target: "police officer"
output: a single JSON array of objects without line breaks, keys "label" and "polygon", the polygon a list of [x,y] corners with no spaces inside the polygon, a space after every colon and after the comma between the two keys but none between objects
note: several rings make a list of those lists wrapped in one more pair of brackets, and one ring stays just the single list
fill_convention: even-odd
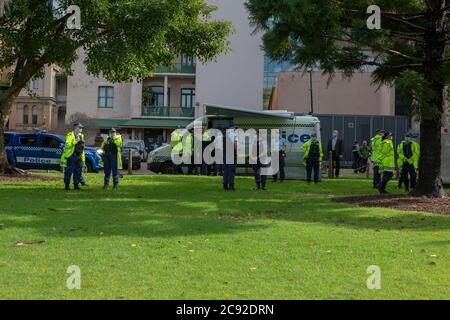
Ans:
[{"label": "police officer", "polygon": [[[224,190],[229,191],[227,190],[235,191],[235,180],[237,160],[237,136],[235,132],[236,128],[235,126],[230,126],[229,130],[226,131],[223,137],[223,186]],[[233,157],[230,155],[233,154]],[[227,158],[227,154],[229,155]]]},{"label": "police officer", "polygon": [[[182,128],[179,125],[176,130],[172,132],[171,137],[171,141],[172,151],[182,156],[183,150],[183,135],[178,131]],[[183,174],[183,171],[181,165],[176,165],[175,163],[175,174]]]},{"label": "police officer", "polygon": [[82,172],[85,165],[85,154],[84,150],[85,146],[84,136],[82,133],[83,125],[79,123],[74,125],[74,129],[67,134],[66,139],[65,145],[63,153],[61,157],[61,167],[64,168],[64,176],[65,190],[70,190],[70,184],[73,175],[74,190],[80,190],[79,186],[82,181]]},{"label": "police officer", "polygon": [[383,139],[384,131],[380,129],[376,130],[376,135],[371,140],[371,145],[372,149],[371,160],[373,167],[373,187],[377,189],[380,185],[381,183],[380,160],[381,152],[381,148]]},{"label": "police officer", "polygon": [[253,162],[252,166],[254,174],[255,182],[256,186],[254,190],[261,190],[261,189],[265,191],[266,189],[267,176],[261,174],[262,169],[264,166],[261,161],[261,159],[267,158],[267,142],[263,141],[262,136],[258,133],[258,138],[253,149],[256,150],[256,158],[252,158]]},{"label": "police officer", "polygon": [[420,145],[414,141],[412,135],[408,134],[405,138],[405,140],[400,143],[397,150],[398,156],[398,164],[401,171],[401,175],[399,185],[401,187],[400,183],[404,183],[406,192],[409,192],[410,188],[415,189],[417,180],[417,172],[419,163],[420,153]]},{"label": "police officer", "polygon": [[[105,178],[104,179],[104,190],[108,189],[110,183],[111,173],[113,177],[113,189],[116,190],[118,189],[119,179],[119,172],[122,168],[121,147],[122,149],[122,139],[121,135],[117,133],[116,129],[112,128],[109,132],[109,135],[106,141],[104,141],[101,147],[104,153],[103,155],[104,167]],[[129,161],[133,161],[130,158]]]},{"label": "police officer", "polygon": [[313,133],[311,136],[311,140],[307,141],[303,146],[304,160],[306,166],[307,176],[307,180],[310,184],[312,180],[312,173],[314,170],[314,182],[317,183],[319,182],[320,174],[320,169],[323,158],[323,149],[321,141],[318,141],[317,134]]},{"label": "police officer", "polygon": [[379,185],[378,189],[381,194],[387,194],[386,188],[389,182],[393,178],[395,170],[395,154],[394,147],[392,139],[392,133],[389,132],[385,132],[382,139],[379,158],[380,168],[380,173],[382,173],[382,179]]},{"label": "police officer", "polygon": [[278,178],[278,174],[280,178],[280,182],[283,182],[285,179],[285,161],[287,154],[287,143],[285,138],[281,136],[280,137],[278,146],[279,154],[279,173],[273,175],[273,182],[277,182]]}]

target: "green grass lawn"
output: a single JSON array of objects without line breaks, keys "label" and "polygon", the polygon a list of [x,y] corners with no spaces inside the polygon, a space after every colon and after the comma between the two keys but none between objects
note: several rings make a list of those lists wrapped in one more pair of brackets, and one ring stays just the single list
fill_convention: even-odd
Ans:
[{"label": "green grass lawn", "polygon": [[[62,191],[62,182],[0,182],[0,223],[5,225],[0,232],[0,299],[305,299],[415,299],[450,298],[450,218],[426,213],[397,211],[389,209],[372,209],[332,203],[331,198],[338,196],[374,193],[369,181],[349,178],[325,182],[319,186],[294,181],[269,185],[268,192],[252,192],[253,181],[249,178],[237,178],[237,193],[222,192],[219,178],[160,176],[125,176],[118,193],[100,191],[102,176],[88,175],[90,187],[82,192]],[[366,288],[367,268],[371,265],[380,266],[382,274],[382,289],[373,291]],[[81,268],[82,290],[66,289],[67,268],[74,264]],[[46,243],[16,248],[16,241],[29,242],[43,239]]]}]

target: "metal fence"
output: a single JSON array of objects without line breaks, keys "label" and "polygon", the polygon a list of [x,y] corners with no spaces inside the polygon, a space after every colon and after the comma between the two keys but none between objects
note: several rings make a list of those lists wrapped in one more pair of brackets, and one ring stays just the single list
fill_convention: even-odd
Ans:
[{"label": "metal fence", "polygon": [[330,137],[331,138],[333,130],[338,130],[344,142],[344,165],[350,165],[353,161],[352,147],[356,140],[360,145],[365,139],[370,144],[370,139],[374,136],[377,129],[382,129],[393,133],[394,145],[397,146],[404,138],[406,134],[410,129],[410,119],[405,116],[371,116],[349,115],[316,115],[321,121],[322,142],[325,149],[327,148]]}]

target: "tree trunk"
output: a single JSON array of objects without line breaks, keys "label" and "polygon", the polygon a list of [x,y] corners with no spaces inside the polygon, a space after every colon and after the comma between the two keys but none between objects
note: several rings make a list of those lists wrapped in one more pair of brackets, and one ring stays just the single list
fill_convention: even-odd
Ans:
[{"label": "tree trunk", "polygon": [[12,174],[16,172],[12,166],[8,163],[5,147],[5,143],[4,134],[6,125],[6,121],[7,117],[3,111],[4,110],[9,110],[9,107],[4,106],[6,107],[0,105],[0,174]]},{"label": "tree trunk", "polygon": [[421,155],[419,169],[419,176],[418,185],[414,193],[414,195],[432,197],[445,197],[446,195],[443,186],[441,174],[441,152],[442,148],[441,133],[441,122],[437,121],[422,121],[420,128],[421,128]]},{"label": "tree trunk", "polygon": [[445,98],[445,83],[442,73],[442,62],[439,62],[445,57],[446,39],[446,14],[445,9],[446,1],[442,0],[429,0],[429,9],[427,13],[427,17],[429,24],[424,36],[425,44],[424,52],[425,56],[424,71],[424,76],[428,84],[430,92],[430,96],[421,110],[421,154],[419,168],[419,179],[414,195],[432,197],[445,197],[446,195],[443,186],[441,171],[442,137],[442,132]]}]

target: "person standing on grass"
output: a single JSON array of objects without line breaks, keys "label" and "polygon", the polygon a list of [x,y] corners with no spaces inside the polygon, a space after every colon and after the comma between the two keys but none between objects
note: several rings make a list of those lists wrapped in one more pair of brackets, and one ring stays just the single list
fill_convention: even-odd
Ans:
[{"label": "person standing on grass", "polygon": [[392,133],[386,132],[383,136],[381,145],[380,158],[380,171],[382,174],[382,180],[380,185],[378,189],[381,194],[387,194],[386,188],[389,182],[393,178],[395,170],[396,170],[395,165],[395,154],[393,142],[392,137]]},{"label": "person standing on grass", "polygon": [[372,149],[371,160],[373,167],[373,188],[378,189],[381,183],[380,160],[381,152],[381,148],[383,139],[384,131],[380,129],[376,130],[376,135],[371,140],[371,147]]},{"label": "person standing on grass", "polygon": [[342,157],[343,159],[344,144],[343,140],[339,138],[339,131],[335,130],[334,130],[331,138],[328,143],[328,154],[332,153],[333,167],[334,165],[335,173],[335,177],[339,179],[340,173],[340,162]]},{"label": "person standing on grass", "polygon": [[364,140],[361,147],[359,148],[360,166],[360,173],[366,173],[367,171],[368,160],[370,156],[371,152],[370,148],[368,145],[367,141]]},{"label": "person standing on grass", "polygon": [[[172,152],[178,154],[181,158],[183,151],[183,135],[182,135],[179,130],[183,127],[179,126],[178,125],[177,130],[172,131],[171,138],[171,142]],[[175,174],[183,174],[183,171],[181,165],[174,165],[175,169]]]},{"label": "person standing on grass", "polygon": [[237,161],[237,136],[235,131],[237,127],[231,126],[225,133],[223,136],[223,189],[226,191],[235,191],[235,180]]},{"label": "person standing on grass", "polygon": [[405,141],[401,142],[397,149],[398,157],[398,164],[401,171],[401,175],[399,185],[402,183],[405,185],[405,191],[408,192],[410,191],[410,187],[414,190],[416,186],[417,178],[417,172],[419,163],[420,153],[420,146],[417,142],[413,141],[412,135],[408,134],[405,139]]},{"label": "person standing on grass", "polygon": [[317,134],[313,133],[311,136],[311,140],[308,141],[303,145],[304,163],[306,167],[307,175],[307,182],[311,184],[312,178],[312,173],[314,170],[314,183],[318,184],[320,177],[321,164],[323,159],[323,149],[321,141],[318,141]]},{"label": "person standing on grass", "polygon": [[359,142],[355,141],[352,147],[352,152],[354,160],[352,166],[354,170],[355,175],[356,174],[359,172],[360,168],[360,154],[359,156],[360,150]]},{"label": "person standing on grass", "polygon": [[258,132],[257,136],[258,138],[256,142],[256,146],[253,147],[256,149],[256,158],[252,159],[254,164],[252,165],[254,174],[255,182],[256,186],[254,190],[261,190],[266,191],[267,176],[261,174],[262,169],[265,165],[261,161],[261,159],[267,159],[267,143],[264,142],[261,135]]},{"label": "person standing on grass", "polygon": [[70,190],[70,185],[73,175],[73,182],[75,190],[80,190],[79,185],[83,182],[82,175],[83,169],[85,166],[85,154],[84,150],[85,146],[84,136],[82,132],[83,130],[83,125],[79,123],[74,125],[74,129],[66,135],[66,140],[63,153],[61,157],[61,166],[64,170],[64,176],[65,190]]},{"label": "person standing on grass", "polygon": [[[104,171],[105,175],[104,181],[104,185],[103,189],[107,190],[109,187],[111,175],[112,173],[113,179],[113,189],[117,191],[119,182],[119,172],[122,168],[121,147],[122,149],[122,139],[121,135],[117,133],[116,129],[112,128],[109,132],[109,136],[106,141],[102,144],[101,148],[103,151]],[[133,161],[130,158],[129,161]]]},{"label": "person standing on grass", "polygon": [[273,175],[273,182],[277,182],[278,180],[278,175],[280,178],[280,182],[284,182],[285,178],[285,166],[287,154],[287,143],[285,138],[281,136],[280,135],[278,147],[279,153],[279,173]]}]

